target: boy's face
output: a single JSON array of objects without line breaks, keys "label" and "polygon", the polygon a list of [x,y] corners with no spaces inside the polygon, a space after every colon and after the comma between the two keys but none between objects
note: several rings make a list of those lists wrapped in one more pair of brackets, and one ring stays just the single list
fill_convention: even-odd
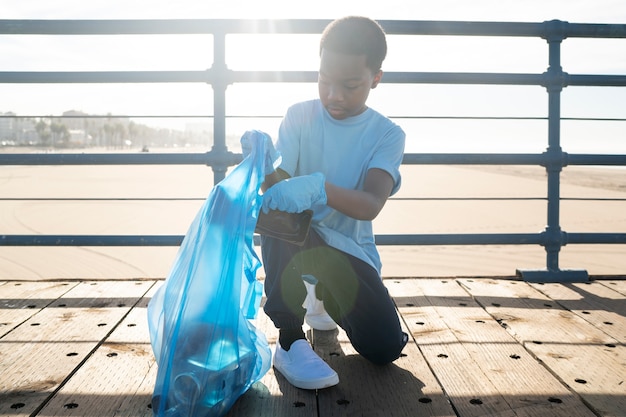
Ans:
[{"label": "boy's face", "polygon": [[318,83],[319,96],[324,107],[334,119],[342,120],[362,113],[367,108],[365,104],[371,89],[377,86],[382,76],[382,70],[374,74],[366,65],[366,55],[348,55],[322,49]]}]

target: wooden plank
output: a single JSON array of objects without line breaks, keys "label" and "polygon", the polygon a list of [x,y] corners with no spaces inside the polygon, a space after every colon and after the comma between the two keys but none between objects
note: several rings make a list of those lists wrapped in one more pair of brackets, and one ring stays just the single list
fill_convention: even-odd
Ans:
[{"label": "wooden plank", "polygon": [[28,319],[79,283],[61,282],[29,282],[13,281],[0,283],[0,337],[7,333]]},{"label": "wooden plank", "polygon": [[[408,309],[419,310],[419,314],[407,321],[426,358],[446,391],[460,416],[496,415],[501,416],[594,416],[580,400],[556,379],[542,366],[472,299],[467,292],[453,280],[411,280],[401,281],[394,293],[402,294]],[[405,308],[399,305],[401,312]],[[413,297],[407,299],[407,294]]]},{"label": "wooden plank", "polygon": [[610,287],[596,281],[587,283],[559,284],[534,284],[533,287],[568,310],[573,312],[623,344],[626,343],[626,295],[622,294]]},{"label": "wooden plank", "polygon": [[[313,331],[313,347],[330,365],[339,374],[340,382],[337,386],[319,391],[319,416],[412,416],[416,415],[441,416],[456,416],[441,387],[432,373],[414,341],[410,339],[400,358],[386,366],[376,366],[359,355],[352,346],[343,330],[327,331]],[[408,332],[402,321],[404,329]]]},{"label": "wooden plank", "polygon": [[573,390],[580,394],[587,404],[598,414],[604,416],[624,415],[622,410],[626,410],[626,348],[604,332],[575,314],[560,307],[556,301],[547,297],[528,284],[514,281],[474,280],[460,280],[467,289],[487,310],[491,315],[502,323],[512,335],[540,360],[556,375]]},{"label": "wooden plank", "polygon": [[339,375],[340,382],[337,386],[319,391],[320,416],[355,416],[360,415],[385,417],[414,415],[427,416],[456,416],[441,387],[428,367],[418,348],[412,340],[406,346],[401,357],[391,364],[384,366],[375,365],[363,358],[355,351],[343,330],[339,331],[324,332],[315,330],[313,338],[315,349]]},{"label": "wooden plank", "polygon": [[[158,368],[151,348],[147,319],[147,309],[148,303],[158,288],[158,284],[153,286],[116,330],[106,341],[102,348],[109,349],[118,356],[124,356],[126,361],[130,361],[133,367],[139,370],[130,375],[126,383],[123,378],[116,394],[116,399],[119,403],[118,407],[110,415],[118,417],[153,417],[151,401]],[[108,359],[110,354],[103,355]]]},{"label": "wooden plank", "polygon": [[150,343],[147,320],[147,301],[154,293],[156,286],[153,282],[146,282],[150,289],[142,299],[115,328],[112,333],[64,385],[45,406],[40,414],[47,416],[81,416],[98,414],[109,416],[152,416],[151,401],[156,366]]},{"label": "wooden plank", "polygon": [[74,370],[93,352],[96,347],[128,312],[130,308],[147,290],[152,283],[147,281],[135,282],[116,281],[118,282],[87,282],[81,283],[44,309],[34,315],[0,340],[0,367],[3,371],[0,377],[0,415],[6,414],[28,416],[40,408]]},{"label": "wooden plank", "polygon": [[[279,417],[302,416],[317,416],[317,400],[315,391],[302,390],[294,387],[279,373],[271,367],[265,375],[245,393],[239,398],[227,415],[231,417]],[[273,353],[278,335],[278,331],[270,320],[261,309],[257,318],[255,324],[266,336]]]},{"label": "wooden plank", "polygon": [[389,285],[390,292],[395,299],[397,305],[420,349],[453,405],[460,416],[494,415],[501,415],[507,408],[502,406],[505,402],[502,398],[498,398],[494,395],[480,395],[486,392],[490,394],[495,393],[495,388],[481,373],[469,354],[457,340],[453,333],[449,329],[434,306],[429,303],[422,290],[415,280],[400,280],[393,285]]},{"label": "wooden plank", "polygon": [[614,290],[625,296],[626,296],[626,279],[623,279],[619,280],[601,280],[597,281],[597,282]]},{"label": "wooden plank", "polygon": [[314,330],[314,349],[338,372],[340,379],[339,385],[318,392],[320,411],[319,415],[328,416],[411,416],[415,415],[434,416],[455,416],[454,411],[441,388],[412,339],[405,349],[402,356],[391,364],[384,366],[375,365],[360,356],[351,345],[344,330],[326,332]]}]

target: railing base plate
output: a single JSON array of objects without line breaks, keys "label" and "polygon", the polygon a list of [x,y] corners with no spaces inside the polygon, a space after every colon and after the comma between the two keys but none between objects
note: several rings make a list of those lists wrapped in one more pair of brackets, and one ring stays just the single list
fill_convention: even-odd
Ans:
[{"label": "railing base plate", "polygon": [[547,283],[551,282],[555,283],[574,282],[589,282],[589,273],[585,270],[564,269],[554,270],[543,269],[541,270],[523,270],[517,269],[516,274],[517,276],[522,278],[524,281],[534,283]]}]

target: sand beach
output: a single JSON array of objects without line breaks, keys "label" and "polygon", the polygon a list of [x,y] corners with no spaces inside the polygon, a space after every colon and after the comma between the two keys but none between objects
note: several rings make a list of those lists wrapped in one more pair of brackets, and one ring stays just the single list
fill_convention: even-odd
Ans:
[{"label": "sand beach", "polygon": [[[1,166],[0,171],[0,235],[27,234],[185,234],[195,214],[213,186],[212,170],[204,166]],[[403,185],[375,221],[375,233],[381,234],[418,233],[532,233],[542,231],[546,223],[546,181],[544,168],[520,166],[402,166]],[[177,252],[177,247],[16,247],[0,246],[0,280],[165,278]],[[516,269],[539,269],[545,267],[545,250],[534,245],[504,246],[380,246],[384,277],[514,276]],[[626,170],[615,168],[585,167],[565,167],[562,176],[561,228],[567,232],[626,232]],[[591,275],[626,275],[626,245],[568,245],[561,249],[560,268],[586,269]]]}]

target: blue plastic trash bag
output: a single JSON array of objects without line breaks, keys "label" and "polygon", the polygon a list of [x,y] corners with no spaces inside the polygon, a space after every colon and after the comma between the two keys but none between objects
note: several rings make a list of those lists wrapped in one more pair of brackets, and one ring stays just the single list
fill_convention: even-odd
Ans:
[{"label": "blue plastic trash bag", "polygon": [[261,203],[259,191],[263,178],[265,145],[263,132],[253,131],[245,133],[251,137],[253,145],[250,153],[225,179],[215,186],[192,223],[182,243],[168,277],[147,306],[151,344],[159,367],[152,402],[153,414],[159,417],[203,417],[224,415],[244,392],[268,371],[271,361],[271,354],[266,338],[250,321],[256,316],[262,295],[262,284],[255,279],[260,263],[253,249],[253,234]]}]

